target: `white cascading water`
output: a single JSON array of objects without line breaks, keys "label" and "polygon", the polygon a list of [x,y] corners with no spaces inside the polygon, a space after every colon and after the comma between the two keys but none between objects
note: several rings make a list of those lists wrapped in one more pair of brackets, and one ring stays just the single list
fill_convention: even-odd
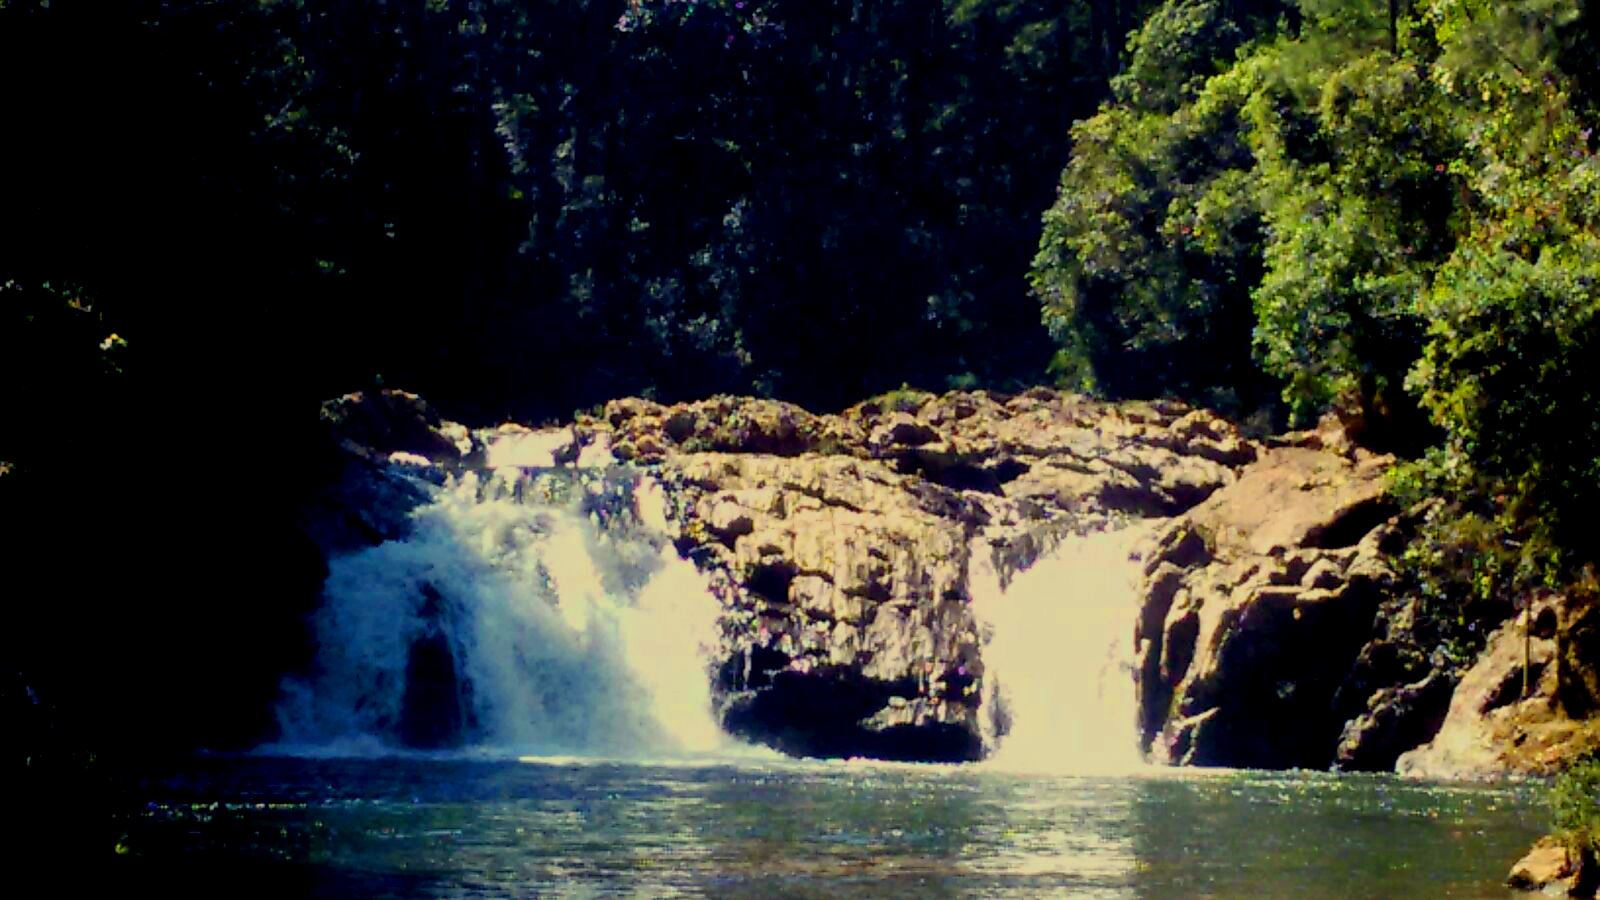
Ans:
[{"label": "white cascading water", "polygon": [[574,466],[554,468],[544,435],[506,437],[490,449],[488,471],[448,478],[430,503],[416,510],[411,535],[333,560],[315,626],[319,649],[314,676],[286,683],[279,713],[285,749],[330,752],[366,752],[420,745],[508,754],[658,758],[715,751],[727,740],[713,720],[707,662],[719,607],[702,575],[675,553],[665,534],[661,489],[588,454]]},{"label": "white cascading water", "polygon": [[978,567],[971,586],[975,613],[991,635],[984,649],[986,726],[995,748],[988,765],[1005,770],[1067,774],[1107,774],[1131,771],[1143,765],[1136,740],[1136,708],[1132,672],[1134,623],[1138,608],[1136,585],[1139,568],[1131,553],[1144,528],[1133,527],[1068,538],[1055,550],[1013,578],[1004,591],[991,567]]}]

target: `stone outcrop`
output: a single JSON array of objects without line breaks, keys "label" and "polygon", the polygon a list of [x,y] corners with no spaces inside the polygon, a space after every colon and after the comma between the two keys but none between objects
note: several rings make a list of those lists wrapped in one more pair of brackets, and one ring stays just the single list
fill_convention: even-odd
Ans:
[{"label": "stone outcrop", "polygon": [[1491,778],[1508,774],[1551,775],[1571,761],[1600,750],[1600,721],[1592,717],[1591,677],[1595,658],[1587,644],[1600,620],[1595,604],[1551,595],[1535,599],[1525,614],[1508,621],[1490,636],[1487,646],[1457,685],[1441,729],[1430,742],[1399,757],[1397,769],[1402,774],[1430,778]]},{"label": "stone outcrop", "polygon": [[[1173,764],[1392,770],[1444,777],[1544,771],[1600,743],[1599,602],[1544,598],[1536,608],[1527,655],[1532,692],[1521,696],[1524,645],[1514,624],[1501,630],[1472,671],[1434,647],[1417,600],[1399,591],[1389,561],[1407,540],[1418,510],[1397,514],[1383,494],[1387,459],[1356,448],[1335,425],[1258,445],[1217,416],[1169,402],[1110,404],[1036,388],[1022,394],[897,392],[827,416],[775,401],[727,396],[672,406],[630,397],[554,429],[507,425],[475,432],[440,418],[419,397],[396,391],[354,394],[325,403],[323,475],[304,501],[303,529],[327,557],[407,535],[415,508],[453,473],[488,467],[591,470],[621,463],[648,472],[669,500],[660,527],[707,574],[722,601],[721,638],[711,674],[724,725],[736,733],[794,754],[948,760],[975,759],[1008,722],[1002,710],[983,710],[986,634],[970,609],[974,568],[992,569],[1003,583],[1065,538],[1132,518],[1162,517],[1142,552],[1144,601],[1135,624],[1139,730],[1151,760]],[[452,660],[421,639],[407,661],[419,673],[405,740],[416,746],[449,745],[462,715]]]},{"label": "stone outcrop", "polygon": [[1600,866],[1591,853],[1575,853],[1562,841],[1554,837],[1546,837],[1537,842],[1524,857],[1514,864],[1507,878],[1507,885],[1517,889],[1578,898],[1594,898],[1600,888]]},{"label": "stone outcrop", "polygon": [[[1388,561],[1404,545],[1417,510],[1398,515],[1385,498],[1382,474],[1389,460],[1358,449],[1334,426],[1258,445],[1212,414],[1169,402],[1110,404],[1036,388],[1022,394],[897,392],[828,416],[776,401],[724,396],[676,406],[625,398],[564,426],[535,430],[513,425],[475,432],[440,418],[418,397],[396,391],[355,394],[325,403],[323,475],[304,503],[303,529],[327,556],[406,536],[412,511],[451,473],[491,466],[588,469],[623,463],[648,472],[669,499],[663,523],[681,552],[708,573],[723,602],[721,640],[712,674],[724,724],[733,732],[795,754],[953,760],[976,758],[1005,716],[982,709],[985,635],[972,612],[969,582],[976,566],[994,570],[1003,583],[1066,537],[1134,517],[1164,517],[1144,550],[1144,600],[1135,627],[1140,738],[1154,761],[1177,764],[1389,770],[1450,777],[1548,769],[1599,743],[1600,602],[1544,598],[1535,609],[1528,656],[1531,696],[1521,696],[1523,642],[1508,624],[1469,673],[1431,648],[1416,600],[1399,591]],[[415,745],[449,743],[430,723],[460,718],[455,689],[442,675],[434,694],[418,694]],[[452,671],[435,647],[418,645],[410,660],[419,672]]]},{"label": "stone outcrop", "polygon": [[[513,425],[475,432],[439,419],[418,397],[394,391],[350,395],[324,405],[323,420],[331,445],[325,482],[307,506],[307,529],[326,553],[339,553],[406,536],[410,511],[449,473],[480,467],[592,468],[620,462],[648,472],[668,498],[664,526],[681,552],[706,572],[723,603],[721,641],[711,675],[724,724],[735,733],[794,754],[936,760],[973,760],[983,753],[981,629],[971,610],[969,575],[980,564],[1004,581],[1068,536],[1132,517],[1180,514],[1230,484],[1261,449],[1220,417],[1172,403],[1108,404],[1037,388],[1017,396],[970,391],[937,396],[903,390],[828,416],[777,401],[728,397],[668,406],[633,397],[608,403],[600,415],[537,431]],[[436,690],[416,696],[415,745],[447,745],[451,731],[433,726],[459,717],[452,683],[441,675]],[[410,663],[419,671],[452,671],[425,639],[411,649]]]},{"label": "stone outcrop", "polygon": [[1004,580],[1069,534],[1102,527],[1116,518],[1179,513],[1227,485],[1258,450],[1229,424],[1211,414],[1172,404],[1107,405],[1045,389],[1013,397],[985,393],[897,394],[853,407],[836,416],[817,416],[788,404],[730,397],[670,407],[639,400],[614,401],[601,418],[578,423],[581,439],[606,444],[617,457],[650,466],[673,497],[679,549],[716,575],[725,604],[722,659],[715,678],[725,723],[733,732],[798,754],[951,760],[976,759],[982,751],[979,707],[984,674],[980,628],[970,609],[968,577],[976,560],[994,566]]},{"label": "stone outcrop", "polygon": [[324,403],[319,416],[326,437],[316,485],[301,505],[301,527],[327,556],[404,537],[410,527],[409,512],[429,497],[418,479],[438,481],[448,471],[481,457],[481,449],[465,426],[443,420],[420,397],[398,390],[355,392]]},{"label": "stone outcrop", "polygon": [[1137,671],[1141,740],[1153,760],[1170,764],[1281,768],[1327,768],[1332,762],[1348,717],[1336,702],[1341,686],[1375,633],[1375,618],[1394,578],[1386,561],[1399,527],[1384,496],[1383,472],[1390,460],[1345,447],[1345,454],[1328,451],[1312,435],[1265,450],[1234,482],[1158,531],[1145,558],[1142,610],[1135,628],[1139,651]]}]

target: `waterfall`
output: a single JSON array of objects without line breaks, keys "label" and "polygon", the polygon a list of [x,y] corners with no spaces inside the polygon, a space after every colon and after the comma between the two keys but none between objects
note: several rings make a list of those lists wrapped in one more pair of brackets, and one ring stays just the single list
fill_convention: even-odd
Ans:
[{"label": "waterfall", "polygon": [[986,735],[994,749],[989,764],[999,768],[1033,772],[1096,774],[1127,771],[1142,765],[1136,738],[1136,709],[1132,668],[1138,565],[1130,556],[1144,528],[1132,527],[1073,537],[1014,578],[1003,591],[992,567],[976,570],[971,587],[975,613],[991,637],[984,648]]},{"label": "waterfall", "polygon": [[286,681],[279,709],[283,749],[332,752],[412,749],[471,749],[494,753],[652,758],[716,750],[725,740],[712,715],[707,650],[713,644],[719,605],[697,569],[675,553],[665,535],[662,491],[640,475],[588,458],[557,468],[535,439],[491,447],[489,469],[442,478],[431,502],[414,511],[410,536],[331,560],[322,606],[314,620],[318,657],[313,675]]}]

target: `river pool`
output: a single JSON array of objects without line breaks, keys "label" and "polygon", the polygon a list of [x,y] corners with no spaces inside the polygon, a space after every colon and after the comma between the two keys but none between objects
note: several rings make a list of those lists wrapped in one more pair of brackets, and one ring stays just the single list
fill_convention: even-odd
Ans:
[{"label": "river pool", "polygon": [[839,897],[856,896],[1290,897],[1294,898],[1511,897],[1500,880],[1546,823],[1538,785],[1470,786],[1415,783],[1390,777],[1152,769],[1119,776],[1080,777],[1015,774],[980,766],[913,766],[752,758],[688,763],[452,758],[321,759],[214,756],[130,784],[117,817],[122,855],[116,883],[165,895],[362,897],[637,896]]}]

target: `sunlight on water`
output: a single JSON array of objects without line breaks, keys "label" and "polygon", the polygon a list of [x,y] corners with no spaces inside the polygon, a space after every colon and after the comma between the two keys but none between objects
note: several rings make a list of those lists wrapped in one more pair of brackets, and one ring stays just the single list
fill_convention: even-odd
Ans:
[{"label": "sunlight on water", "polygon": [[[712,719],[708,661],[720,605],[692,564],[678,557],[665,536],[659,487],[621,470],[528,470],[502,465],[492,472],[450,478],[431,503],[415,511],[412,535],[332,560],[322,608],[314,619],[319,648],[315,675],[286,682],[280,712],[284,741],[273,749],[321,754],[344,751],[357,755],[413,748],[515,755],[579,754],[621,759],[719,751],[730,743]],[[494,462],[548,457],[550,449],[536,436],[516,436]]]},{"label": "sunlight on water", "polygon": [[508,431],[491,442],[486,450],[487,466],[492,469],[549,468],[556,466],[556,454],[574,439],[569,429],[557,429],[531,432]]},{"label": "sunlight on water", "polygon": [[1020,575],[1002,592],[993,570],[978,570],[973,579],[974,612],[993,632],[984,652],[991,737],[997,747],[988,765],[1005,770],[1078,774],[1127,772],[1142,766],[1135,735],[1135,701],[1131,666],[1138,566],[1129,556],[1143,528],[1129,528],[1072,538]]},{"label": "sunlight on water", "polygon": [[[979,766],[895,766],[786,760],[710,764],[690,758],[665,764],[605,761],[586,756],[515,763],[404,757],[380,760],[205,759],[138,785],[119,821],[132,857],[158,897],[201,878],[214,895],[354,897],[597,896],[1009,897],[1164,898],[1170,897],[1425,898],[1509,899],[1504,872],[1547,824],[1536,786],[1468,786],[1446,789],[1380,776],[1162,770],[1106,777],[1016,774]],[[114,893],[139,893],[118,877]]]}]

